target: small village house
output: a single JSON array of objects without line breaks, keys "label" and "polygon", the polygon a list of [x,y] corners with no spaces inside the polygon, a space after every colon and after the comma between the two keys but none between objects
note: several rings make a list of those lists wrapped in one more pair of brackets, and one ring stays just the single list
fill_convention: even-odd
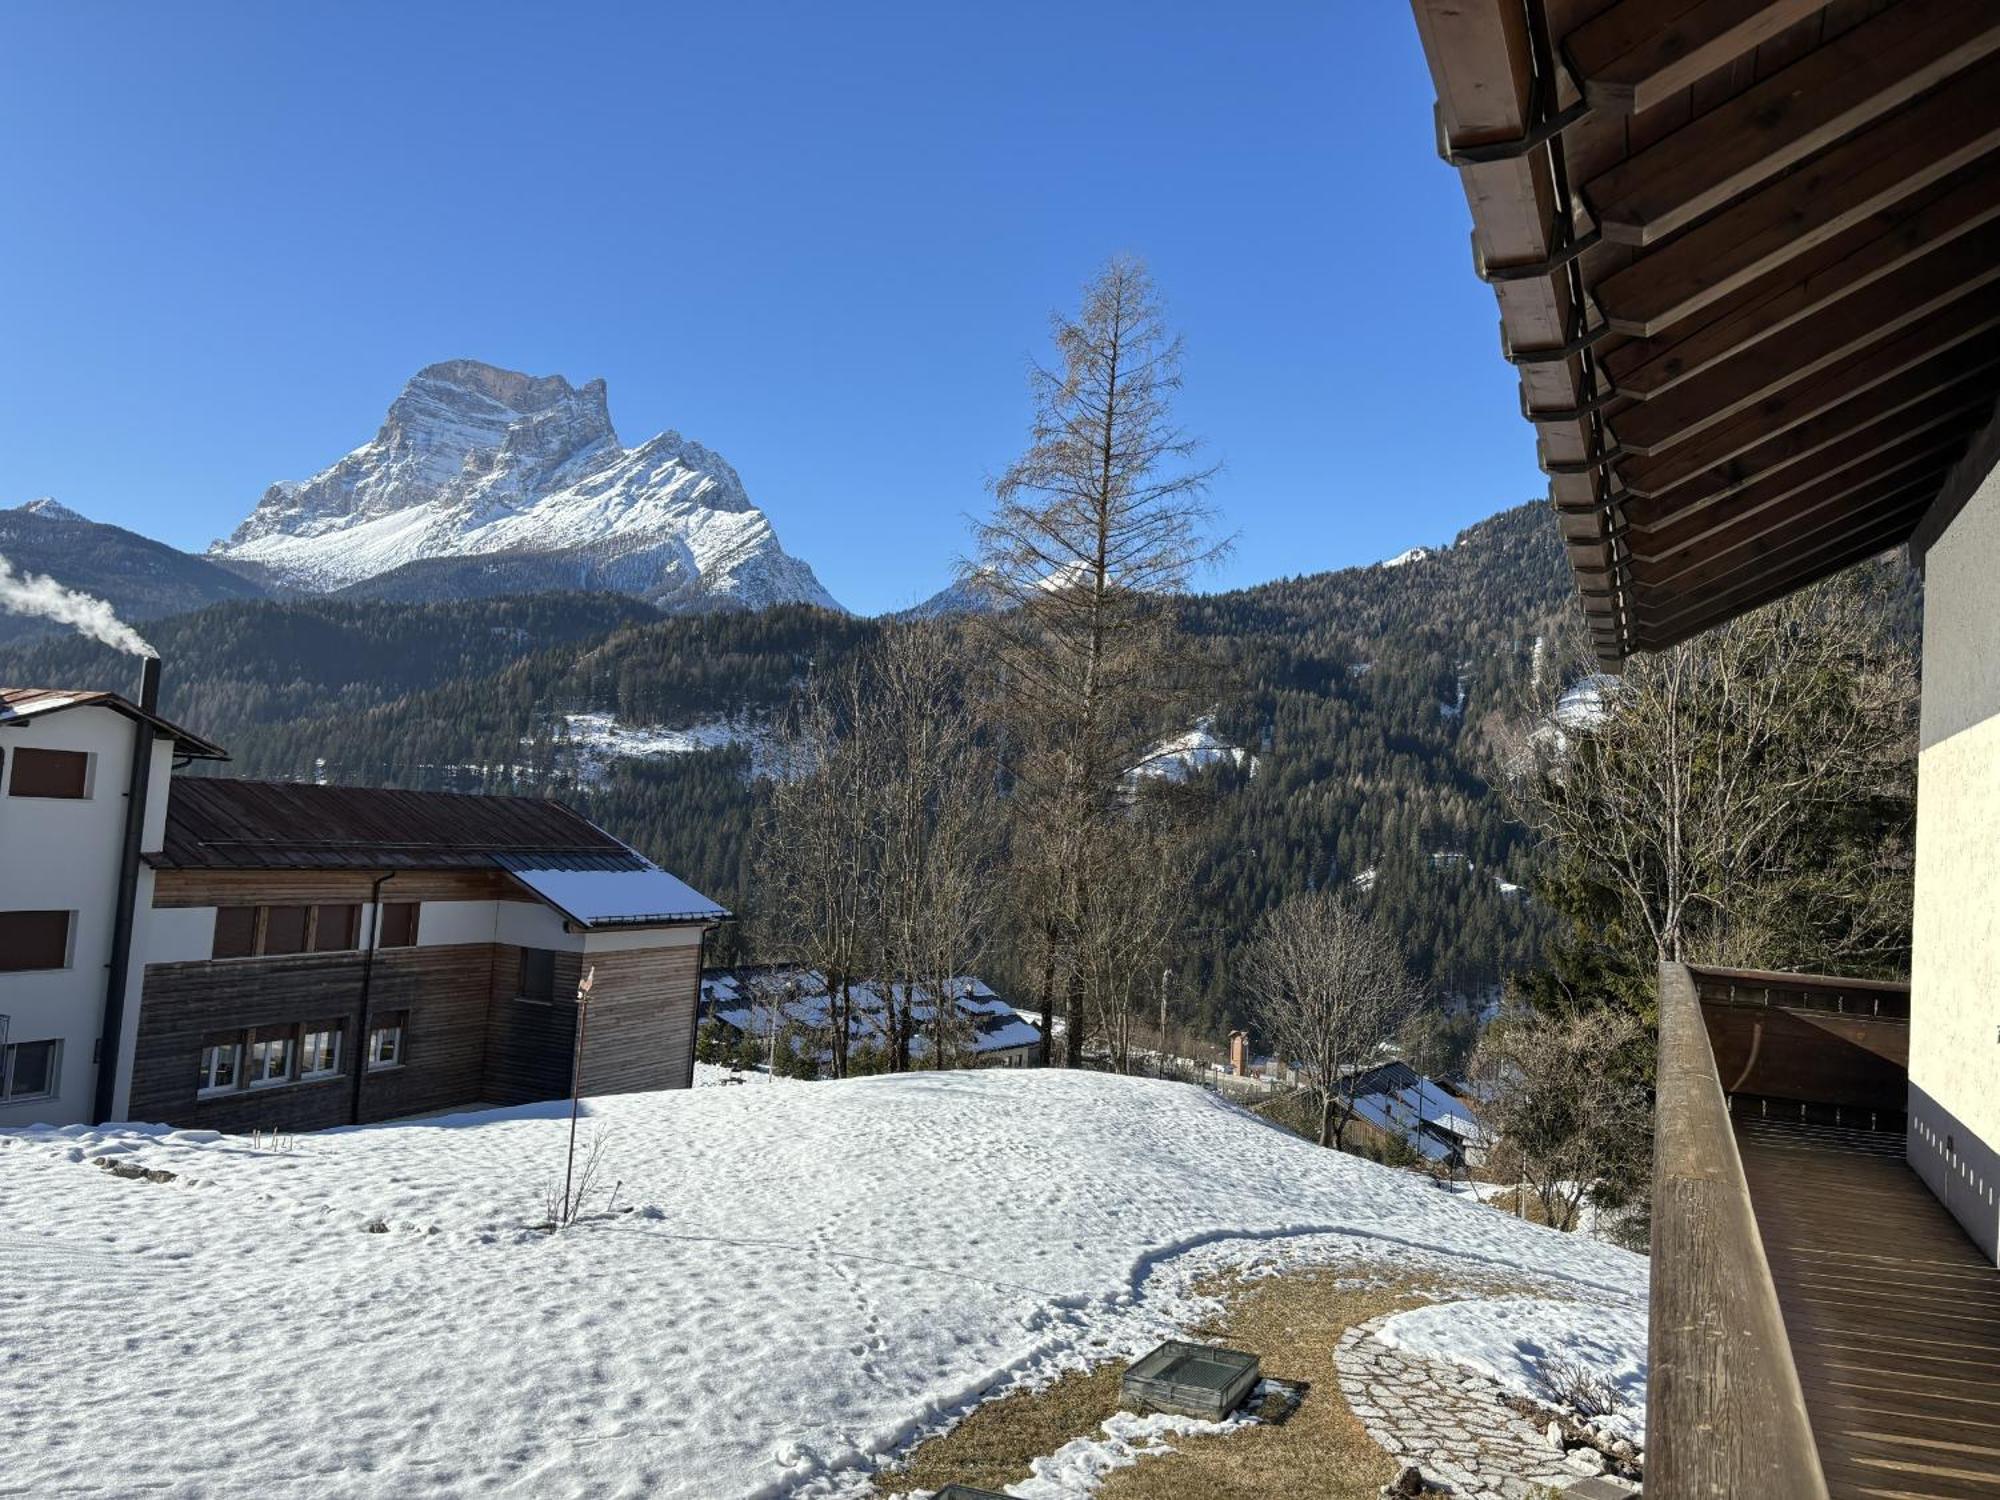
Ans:
[{"label": "small village house", "polygon": [[177,763],[226,758],[221,747],[159,717],[153,706],[158,667],[150,662],[140,703],[106,692],[0,690],[0,1016],[5,1018],[0,1125],[134,1119],[225,1130],[312,1129],[461,1107],[534,1101],[568,1094],[576,1056],[578,980],[595,971],[580,1076],[588,1094],[685,1087],[691,1079],[702,935],[728,913],[561,803],[544,800],[172,776]]},{"label": "small village house", "polygon": [[1912,969],[1908,985],[1669,964],[1661,971],[1646,1495],[1652,1500],[2000,1494],[2000,1452],[1989,1417],[2000,1403],[2000,1010],[2000,312],[2000,9],[1987,1],[1412,0],[1437,97],[1437,140],[1472,209],[1474,267],[1491,285],[1592,641],[1605,673],[1898,546],[1923,573],[1923,658]]},{"label": "small village house", "polygon": [[[796,1050],[810,1048],[816,1064],[830,1061],[834,1008],[824,977],[817,971],[793,966],[773,965],[709,971],[702,979],[701,1018],[732,1045],[749,1041],[766,1057],[774,1041]],[[1037,1062],[1040,1030],[976,977],[962,976],[941,986],[947,997],[944,1025],[948,1066],[1025,1067]],[[890,1018],[885,999],[890,990],[884,981],[863,981],[850,986],[848,1034],[850,1055],[886,1053],[890,1043]],[[929,989],[919,987],[910,995],[906,1010],[913,1061],[928,1066],[937,1032],[938,1003]]]}]

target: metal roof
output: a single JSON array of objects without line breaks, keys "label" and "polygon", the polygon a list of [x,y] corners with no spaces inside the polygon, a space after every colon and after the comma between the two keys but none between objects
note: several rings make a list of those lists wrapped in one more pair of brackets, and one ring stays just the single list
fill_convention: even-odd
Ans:
[{"label": "metal roof", "polygon": [[228,753],[223,748],[111,692],[24,688],[0,688],[0,728],[21,724],[57,712],[80,707],[97,707],[116,712],[130,719],[151,724],[158,734],[173,738],[177,754],[197,759],[228,760]]},{"label": "metal roof", "polygon": [[2000,450],[2000,5],[1970,0],[1412,0],[1436,90],[1439,149],[1460,174],[1473,219],[1473,261],[1500,306],[1503,356],[1513,363],[1598,657],[1611,668],[1632,652],[1661,649],[1906,541],[1917,555],[1941,533]]},{"label": "metal roof", "polygon": [[526,797],[334,786],[190,776],[173,780],[163,848],[150,862],[161,868],[254,869],[440,869],[499,868],[503,856],[599,856],[622,861],[627,869],[649,868],[645,859],[559,801]]}]

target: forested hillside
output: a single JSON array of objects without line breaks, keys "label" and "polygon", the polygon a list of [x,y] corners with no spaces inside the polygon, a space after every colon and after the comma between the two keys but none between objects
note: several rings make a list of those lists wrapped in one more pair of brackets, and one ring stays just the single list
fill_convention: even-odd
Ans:
[{"label": "forested hillside", "polygon": [[[835,668],[883,626],[799,605],[758,612],[666,617],[639,601],[606,595],[546,594],[419,605],[353,600],[230,603],[152,624],[147,632],[166,660],[164,711],[233,751],[225,774],[558,795],[737,910],[748,909],[747,840],[762,786],[753,773],[769,725],[807,672]],[[1523,707],[1536,660],[1534,642],[1568,606],[1566,573],[1545,508],[1528,504],[1467,530],[1454,546],[1405,564],[1307,576],[1188,601],[1184,622],[1218,670],[1214,733],[1255,760],[1202,773],[1211,790],[1200,878],[1204,921],[1172,984],[1176,1010],[1213,1027],[1234,1016],[1225,957],[1255,917],[1288,892],[1338,880],[1390,920],[1418,971],[1455,993],[1476,997],[1533,954],[1547,926],[1528,897],[1529,854],[1484,779],[1495,719]],[[64,636],[0,650],[0,682],[131,690],[133,663],[91,643]]]}]

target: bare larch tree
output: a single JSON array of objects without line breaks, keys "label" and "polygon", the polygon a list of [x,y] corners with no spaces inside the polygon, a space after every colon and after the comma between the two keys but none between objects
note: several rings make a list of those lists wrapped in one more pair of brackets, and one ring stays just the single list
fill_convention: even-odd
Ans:
[{"label": "bare larch tree", "polygon": [[1085,951],[1095,882],[1118,874],[1103,850],[1130,803],[1123,779],[1186,681],[1176,668],[1171,600],[1226,545],[1205,539],[1211,516],[1205,497],[1215,469],[1194,462],[1198,443],[1173,422],[1172,402],[1182,383],[1182,342],[1169,331],[1147,270],[1136,260],[1119,257],[1086,287],[1079,312],[1053,318],[1056,362],[1031,370],[1035,410],[1029,449],[993,484],[994,509],[977,531],[977,556],[967,574],[1000,605],[982,620],[997,712],[1005,732],[1014,869],[1031,897],[1018,903],[1041,950],[1045,1052],[1059,991],[1066,1020],[1065,1063],[1078,1065],[1087,1033]]}]

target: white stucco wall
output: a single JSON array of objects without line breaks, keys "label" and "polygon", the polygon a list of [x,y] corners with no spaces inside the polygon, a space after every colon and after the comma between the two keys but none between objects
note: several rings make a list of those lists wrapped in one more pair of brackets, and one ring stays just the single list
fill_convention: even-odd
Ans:
[{"label": "white stucco wall", "polygon": [[1925,557],[1925,610],[1912,984],[1910,1160],[1991,1257],[2000,1251],[2000,469],[1989,476]]},{"label": "white stucco wall", "polygon": [[[68,910],[73,912],[71,961],[66,970],[0,974],[0,1014],[8,1015],[11,1042],[60,1039],[63,1043],[57,1098],[0,1104],[0,1125],[80,1122],[91,1116],[114,914],[134,726],[132,721],[108,709],[79,706],[0,730],[0,910]],[[94,757],[88,797],[80,800],[8,796],[17,750],[22,747],[82,751]],[[163,832],[167,783],[172,763],[171,741],[156,740],[154,750],[145,847],[157,849]],[[125,1041],[129,1047],[138,1001],[136,987],[128,992]],[[141,871],[140,913],[150,904],[150,872]],[[135,983],[142,939],[135,933]]]}]

